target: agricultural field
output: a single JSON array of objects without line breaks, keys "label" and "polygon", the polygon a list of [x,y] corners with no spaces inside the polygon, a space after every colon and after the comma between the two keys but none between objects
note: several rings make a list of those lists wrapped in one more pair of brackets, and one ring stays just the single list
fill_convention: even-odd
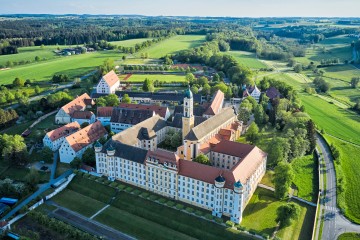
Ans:
[{"label": "agricultural field", "polygon": [[339,206],[344,212],[345,216],[356,223],[360,224],[360,202],[358,201],[360,198],[359,184],[360,180],[360,163],[358,157],[360,154],[360,146],[355,146],[341,141],[331,136],[325,135],[326,140],[330,144],[334,144],[340,152],[340,162],[338,159],[335,163],[335,166],[338,182],[340,178],[344,179],[341,184],[343,191],[337,191],[338,197],[337,201]]},{"label": "agricultural field", "polygon": [[[122,82],[123,83],[131,82],[132,83],[143,83],[146,78],[147,78],[154,81],[157,80],[161,82],[163,82],[174,83],[172,82],[181,83],[186,82],[185,77],[184,75],[173,75],[155,74],[132,74],[129,78],[125,77],[128,75],[120,75],[120,79]],[[128,79],[124,80],[122,79],[126,78]]]},{"label": "agricultural field", "polygon": [[140,38],[136,39],[132,39],[120,41],[118,41],[108,42],[110,43],[117,46],[128,47],[134,47],[136,44],[144,42],[148,40],[152,40],[154,38]]},{"label": "agricultural field", "polygon": [[350,83],[351,79],[354,77],[358,77],[360,74],[360,69],[358,69],[355,67],[349,64],[348,65],[344,65],[332,66],[323,68],[325,71],[324,77],[325,75],[325,77],[338,79],[348,83]]},{"label": "agricultural field", "polygon": [[249,67],[251,69],[255,69],[267,68],[267,66],[256,58],[255,53],[248,52],[244,51],[230,51],[225,53],[226,54],[233,56],[241,65]]},{"label": "agricultural field", "polygon": [[174,54],[179,51],[200,46],[204,41],[205,43],[205,36],[201,35],[178,35],[166,40],[158,43],[135,54],[135,55],[139,57],[142,52],[147,53],[149,54],[149,58],[160,58],[165,56],[169,54]]},{"label": "agricultural field", "polygon": [[[250,201],[245,209],[241,225],[258,231],[270,235],[273,233],[276,228],[277,224],[276,219],[276,212],[277,208],[286,203],[286,201],[280,201],[274,197],[272,192],[266,189],[258,188],[255,192]],[[300,206],[301,210],[299,218],[288,227],[282,229],[278,232],[277,236],[283,239],[311,239],[312,227],[315,215],[315,208],[307,205],[296,202]]]},{"label": "agricultural field", "polygon": [[34,82],[41,81],[49,81],[54,74],[67,74],[72,80],[76,77],[80,77],[92,71],[103,63],[107,59],[112,59],[116,60],[121,58],[122,54],[120,54],[115,51],[100,51],[98,52],[90,53],[72,56],[63,57],[41,62],[29,64],[21,66],[16,67],[8,70],[0,71],[0,84],[7,84],[11,83],[17,77],[25,79],[29,79]]}]

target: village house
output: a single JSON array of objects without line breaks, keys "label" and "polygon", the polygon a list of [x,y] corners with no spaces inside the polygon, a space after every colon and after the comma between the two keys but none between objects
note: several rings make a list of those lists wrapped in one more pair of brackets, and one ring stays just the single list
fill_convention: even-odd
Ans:
[{"label": "village house", "polygon": [[74,111],[71,116],[72,117],[71,120],[73,122],[78,122],[81,126],[81,124],[86,123],[91,124],[95,122],[96,118],[95,114],[93,112],[89,111]]},{"label": "village house", "polygon": [[43,140],[43,144],[45,147],[49,147],[52,151],[55,151],[59,149],[62,143],[67,136],[76,132],[80,129],[80,126],[78,122],[73,122],[53,130],[49,132],[44,136]]},{"label": "village house", "polygon": [[120,85],[120,81],[116,73],[112,70],[101,78],[96,88],[96,93],[103,94],[114,94],[117,89],[118,89]]}]

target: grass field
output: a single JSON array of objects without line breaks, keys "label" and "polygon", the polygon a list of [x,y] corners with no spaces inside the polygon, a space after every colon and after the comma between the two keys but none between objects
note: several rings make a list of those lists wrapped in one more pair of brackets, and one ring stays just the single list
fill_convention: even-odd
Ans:
[{"label": "grass field", "polygon": [[[254,229],[263,233],[269,234],[271,235],[274,231],[277,225],[276,221],[276,211],[279,206],[286,203],[286,201],[280,201],[276,199],[271,191],[264,189],[258,188],[255,192],[247,206],[244,211],[242,225],[248,228]],[[301,207],[301,213],[299,218],[290,225],[290,226],[280,230],[277,235],[284,239],[311,239],[312,229],[312,224],[314,219],[315,213],[315,208],[296,202]]]},{"label": "grass field", "polygon": [[319,127],[323,129],[330,134],[354,143],[360,144],[360,116],[355,113],[342,109],[334,105],[329,103],[322,99],[314,96],[302,94],[300,97],[305,107],[305,110],[311,117]]},{"label": "grass field", "polygon": [[98,211],[104,207],[105,207],[105,203],[101,202],[89,197],[83,195],[74,191],[67,189],[65,189],[60,193],[53,198],[52,200],[58,204],[73,211],[75,211],[87,217],[91,217],[93,215]]},{"label": "grass field", "polygon": [[63,57],[41,62],[15,67],[11,69],[0,72],[0,84],[7,84],[11,83],[16,77],[20,77],[24,79],[30,79],[34,81],[47,81],[51,79],[54,74],[66,74],[72,79],[76,77],[80,77],[92,71],[97,67],[101,65],[106,59],[120,59],[122,55],[114,51],[103,51],[97,52],[84,54],[73,56]]},{"label": "grass field", "polygon": [[178,35],[171,38],[156,44],[135,54],[136,56],[140,56],[141,52],[145,52],[149,54],[149,58],[160,58],[169,54],[174,54],[179,51],[200,46],[204,41],[205,43],[205,36],[201,35]]},{"label": "grass field", "polygon": [[[360,201],[359,203],[360,195],[359,187],[360,177],[360,164],[359,160],[360,152],[360,148],[343,142],[337,139],[330,136],[325,136],[327,141],[335,145],[339,149],[340,153],[340,160],[339,164],[335,164],[338,181],[342,176],[345,180],[345,186],[343,186],[344,192],[337,191],[338,197],[338,204],[340,208],[344,211],[346,216],[353,221],[360,224]],[[341,184],[344,185],[343,181]]]},{"label": "grass field", "polygon": [[272,180],[274,176],[274,171],[272,170],[267,170],[264,176],[261,181],[261,184],[263,184],[267,186],[272,187],[274,188],[274,184],[273,184]]},{"label": "grass field", "polygon": [[316,203],[317,199],[318,187],[318,178],[317,163],[314,159],[313,155],[309,155],[300,158],[294,159],[291,164],[293,168],[295,174],[295,178],[293,182],[296,187],[295,195],[299,197]]},{"label": "grass field", "polygon": [[322,68],[326,71],[325,72],[324,76],[327,77],[340,79],[349,83],[353,77],[358,77],[360,74],[360,69],[358,69],[351,65],[339,65],[337,66],[333,66]]},{"label": "grass field", "polygon": [[360,238],[360,234],[358,233],[343,233],[343,234],[339,236],[337,240],[359,240]]},{"label": "grass field", "polygon": [[[126,80],[123,80],[123,83],[127,82],[138,83],[143,83],[146,78],[147,78],[154,81],[157,80],[161,81],[162,82],[170,82],[168,83],[174,82],[183,83],[181,82],[186,82],[185,77],[186,76],[180,75],[172,75],[154,74],[133,74],[131,77]],[[121,75],[120,77],[120,81],[121,80],[127,75]]]},{"label": "grass field", "polygon": [[148,40],[152,40],[152,38],[141,38],[137,39],[132,39],[120,41],[118,41],[108,42],[114,45],[126,47],[134,47],[136,44],[144,42]]},{"label": "grass field", "polygon": [[251,69],[255,69],[266,68],[268,67],[257,59],[256,58],[255,53],[248,52],[242,51],[231,51],[224,53],[227,54],[234,56],[237,61],[242,65],[249,67]]}]

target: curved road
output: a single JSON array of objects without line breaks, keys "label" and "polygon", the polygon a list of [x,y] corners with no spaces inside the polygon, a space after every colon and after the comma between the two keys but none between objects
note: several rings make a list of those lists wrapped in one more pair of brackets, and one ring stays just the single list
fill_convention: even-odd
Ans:
[{"label": "curved road", "polygon": [[324,223],[322,235],[321,239],[328,240],[337,240],[338,236],[345,232],[356,232],[360,233],[360,225],[355,224],[346,219],[340,212],[341,211],[337,208],[336,181],[336,175],[334,167],[333,160],[329,147],[326,142],[322,137],[318,135],[317,142],[322,152],[326,167],[326,197],[321,201],[322,207],[325,211],[323,217]]}]

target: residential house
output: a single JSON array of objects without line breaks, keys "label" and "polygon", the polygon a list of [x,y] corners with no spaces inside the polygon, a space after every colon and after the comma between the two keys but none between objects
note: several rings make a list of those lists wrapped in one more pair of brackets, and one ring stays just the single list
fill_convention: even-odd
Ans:
[{"label": "residential house", "polygon": [[89,111],[74,111],[71,116],[71,121],[74,122],[78,122],[80,125],[86,122],[86,123],[91,124],[95,122],[96,118],[95,114],[93,112]]},{"label": "residential house", "polygon": [[43,140],[43,144],[45,147],[49,147],[52,151],[54,151],[58,150],[66,137],[76,132],[80,129],[80,125],[76,122],[73,122],[56,129],[49,132],[44,136]]},{"label": "residential house", "polygon": [[84,111],[87,107],[91,106],[93,102],[90,97],[87,93],[85,93],[80,96],[79,96],[67,104],[62,107],[58,112],[55,117],[55,123],[58,124],[66,124],[71,122],[71,120],[73,112],[78,111]]},{"label": "residential house", "polygon": [[117,89],[118,89],[120,85],[120,81],[116,73],[112,70],[101,78],[96,88],[96,93],[103,94],[114,94]]}]

